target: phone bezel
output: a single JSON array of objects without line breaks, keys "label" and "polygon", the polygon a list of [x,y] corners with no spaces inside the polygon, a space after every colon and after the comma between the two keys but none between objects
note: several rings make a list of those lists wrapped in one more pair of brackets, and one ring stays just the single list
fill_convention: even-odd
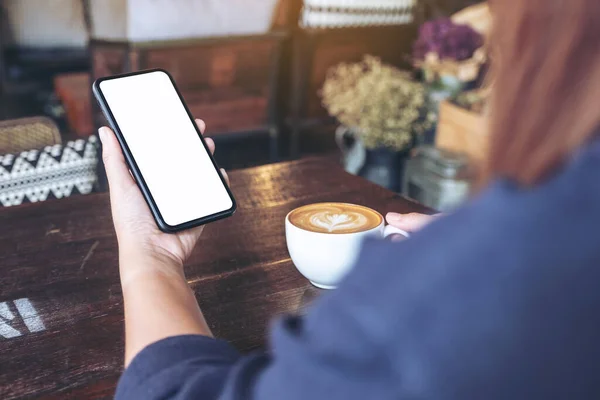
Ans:
[{"label": "phone bezel", "polygon": [[[208,147],[182,95],[173,78],[169,72],[160,68],[156,68],[99,78],[93,83],[92,88],[93,93],[102,111],[116,135],[124,155],[129,168],[133,175],[138,186],[142,192],[144,198],[160,230],[167,233],[173,233],[196,227],[228,217],[234,214],[237,209],[237,203],[229,186],[226,182],[217,165],[215,160]],[[190,120],[204,147],[232,202],[231,208],[221,212],[189,221],[173,226],[166,223],[151,193],[135,160],[104,96],[100,87],[100,83],[104,81],[119,79],[156,72],[160,72],[166,74],[170,80]]]}]

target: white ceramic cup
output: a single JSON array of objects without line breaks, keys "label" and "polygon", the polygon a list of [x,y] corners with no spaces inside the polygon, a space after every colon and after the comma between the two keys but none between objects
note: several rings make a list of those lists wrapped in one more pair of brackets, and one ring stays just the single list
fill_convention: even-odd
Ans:
[{"label": "white ceramic cup", "polygon": [[289,253],[294,264],[301,274],[307,278],[314,286],[324,289],[334,289],[355,264],[360,251],[363,240],[369,237],[376,238],[383,238],[396,234],[409,237],[408,233],[392,226],[385,226],[384,219],[379,213],[382,222],[375,228],[364,231],[352,233],[337,233],[333,234],[316,232],[300,228],[292,224],[289,218],[291,211],[286,217],[285,222],[286,240]]}]

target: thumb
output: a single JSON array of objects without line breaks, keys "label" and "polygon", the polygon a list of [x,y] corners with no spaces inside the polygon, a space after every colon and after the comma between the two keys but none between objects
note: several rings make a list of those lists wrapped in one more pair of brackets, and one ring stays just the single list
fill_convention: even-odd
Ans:
[{"label": "thumb", "polygon": [[436,216],[432,216],[424,214],[414,213],[405,214],[391,213],[386,214],[386,219],[389,224],[397,228],[404,230],[408,232],[412,232],[416,231],[420,229],[432,221]]},{"label": "thumb", "polygon": [[121,192],[131,186],[134,182],[125,161],[122,151],[115,135],[111,129],[107,127],[103,127],[99,129],[99,134],[103,148],[103,152],[102,156],[111,192],[116,191]]}]

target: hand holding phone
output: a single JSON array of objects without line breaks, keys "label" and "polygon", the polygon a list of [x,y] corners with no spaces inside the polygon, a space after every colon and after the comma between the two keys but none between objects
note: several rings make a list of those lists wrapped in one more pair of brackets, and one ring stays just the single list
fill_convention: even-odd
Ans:
[{"label": "hand holding phone", "polygon": [[[155,273],[156,265],[162,266],[161,275],[172,274],[183,275],[182,266],[193,250],[205,226],[200,226],[173,234],[165,233],[159,230],[141,192],[130,173],[117,139],[111,129],[104,127],[99,130],[101,140],[103,144],[103,157],[110,187],[110,196],[113,220],[119,243],[119,251],[121,260],[125,257],[129,262],[120,263],[121,271],[121,279],[123,283],[137,280],[142,276]],[[210,139],[205,139],[211,153],[215,150],[214,142]],[[204,133],[205,127],[203,121],[197,120],[199,130]],[[222,170],[223,175],[228,182],[227,174]]]},{"label": "hand holding phone", "polygon": [[117,138],[128,166],[137,183],[158,227],[164,232],[177,232],[230,216],[235,212],[236,203],[205,142],[171,76],[163,70],[152,70],[98,79],[93,86],[94,93]]}]

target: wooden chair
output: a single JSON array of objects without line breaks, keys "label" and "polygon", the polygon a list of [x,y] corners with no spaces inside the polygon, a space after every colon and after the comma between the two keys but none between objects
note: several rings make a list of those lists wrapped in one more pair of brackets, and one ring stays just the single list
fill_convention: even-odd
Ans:
[{"label": "wooden chair", "polygon": [[46,117],[34,117],[30,118],[26,118],[11,120],[0,121],[0,154],[6,154],[19,153],[23,151],[42,148],[50,145],[61,144],[62,142],[59,130],[56,124],[50,119]]},{"label": "wooden chair", "polygon": [[328,69],[342,62],[358,62],[367,54],[379,57],[386,63],[403,68],[410,68],[409,56],[411,47],[417,36],[418,23],[405,24],[407,25],[333,28],[309,28],[299,29],[295,32],[294,39],[290,116],[287,122],[291,129],[291,147],[290,152],[293,159],[299,157],[301,152],[301,137],[316,127],[323,127],[335,124],[335,119],[330,117],[322,105],[318,94],[325,80]]}]

